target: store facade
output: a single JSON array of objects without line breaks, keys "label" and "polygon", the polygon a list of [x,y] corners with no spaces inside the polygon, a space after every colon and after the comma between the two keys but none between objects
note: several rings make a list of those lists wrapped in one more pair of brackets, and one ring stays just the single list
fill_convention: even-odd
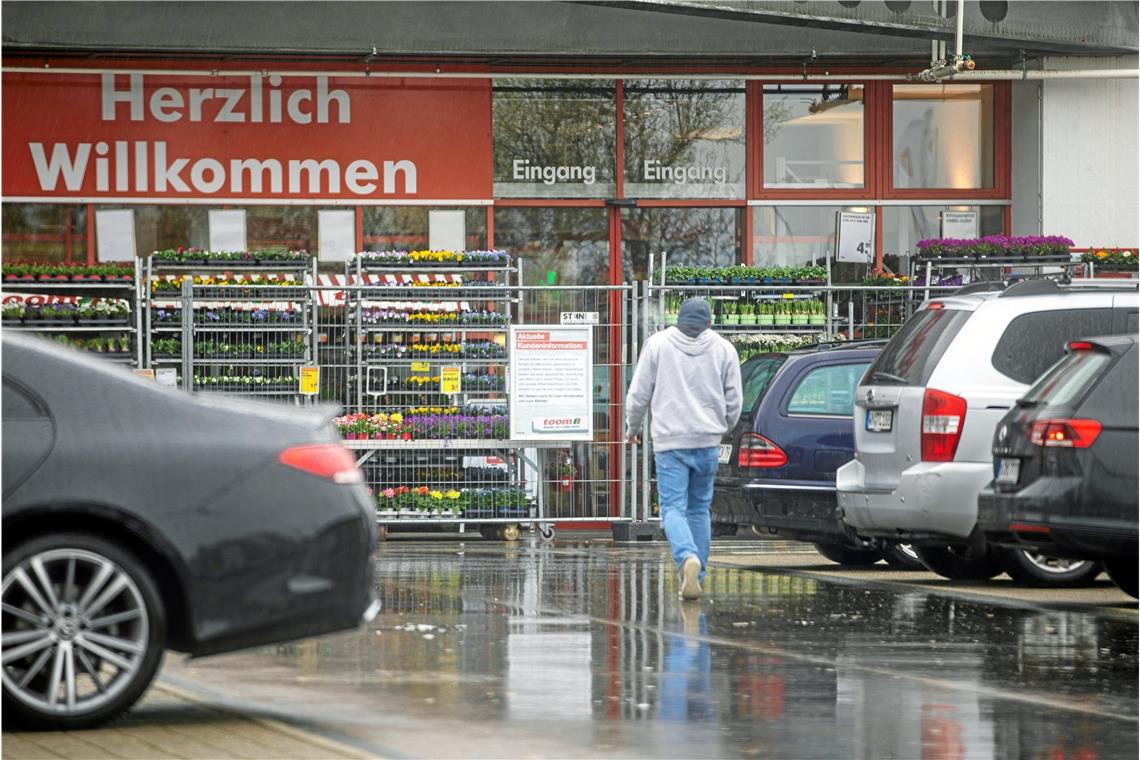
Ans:
[{"label": "store facade", "polygon": [[[466,72],[461,76],[349,76],[318,64],[261,74],[257,65],[204,62],[134,66],[113,60],[84,63],[83,73],[28,72],[30,62],[7,60],[4,78],[4,244],[7,257],[81,261],[98,258],[94,217],[101,209],[134,209],[137,254],[178,246],[208,247],[210,208],[245,209],[248,248],[283,247],[320,251],[319,210],[348,209],[355,214],[357,251],[427,246],[429,209],[462,209],[468,248],[502,247],[521,255],[528,284],[613,284],[646,276],[651,255],[665,253],[674,264],[822,264],[832,247],[836,210],[872,209],[876,219],[876,265],[902,272],[917,240],[937,235],[940,211],[977,210],[981,235],[1010,231],[1010,83],[912,84],[882,72],[816,81],[717,78],[509,78]],[[862,277],[853,270],[835,272],[838,280]]]}]

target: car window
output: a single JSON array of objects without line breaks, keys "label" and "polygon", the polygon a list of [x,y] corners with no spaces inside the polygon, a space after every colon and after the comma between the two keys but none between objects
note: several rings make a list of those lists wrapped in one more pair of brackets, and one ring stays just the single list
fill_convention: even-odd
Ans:
[{"label": "car window", "polygon": [[1125,333],[1136,333],[1140,324],[1140,313],[1136,310],[1130,310],[1125,313]]},{"label": "car window", "polygon": [[39,418],[46,416],[45,412],[37,402],[32,397],[6,379],[2,383],[2,396],[1,400],[4,418],[18,419]]},{"label": "car window", "polygon": [[1023,403],[1056,407],[1070,405],[1081,397],[1096,380],[1111,361],[1111,357],[1107,354],[1091,351],[1077,351],[1067,355],[1042,376],[1023,398]]},{"label": "car window", "polygon": [[840,416],[852,416],[854,404],[854,393],[860,379],[870,365],[870,361],[865,363],[834,365],[818,367],[808,372],[802,377],[794,390],[788,403],[787,413],[792,414],[802,414]]},{"label": "car window", "polygon": [[1011,321],[996,346],[991,359],[994,368],[1003,374],[1021,383],[1030,384],[1063,356],[1065,346],[1073,340],[1112,333],[1112,308],[1094,309],[1068,309],[1034,312],[1021,315]]},{"label": "car window", "polygon": [[884,348],[868,371],[863,383],[872,384],[925,385],[949,345],[970,316],[971,312],[952,309],[923,309],[909,319]]},{"label": "car window", "polygon": [[759,399],[766,390],[779,369],[788,358],[783,355],[774,354],[750,360],[742,368],[742,409],[747,410],[752,410]]}]

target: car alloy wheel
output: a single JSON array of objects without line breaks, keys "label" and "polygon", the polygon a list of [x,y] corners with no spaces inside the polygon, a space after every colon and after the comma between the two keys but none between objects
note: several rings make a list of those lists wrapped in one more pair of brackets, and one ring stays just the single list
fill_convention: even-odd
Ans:
[{"label": "car alloy wheel", "polygon": [[165,623],[155,587],[145,569],[132,557],[96,536],[75,535],[40,538],[17,548],[4,562],[0,632],[4,708],[29,723],[62,728],[79,728],[106,720],[132,705],[150,682],[161,660]]},{"label": "car alloy wheel", "polygon": [[1029,585],[1048,586],[1078,586],[1090,584],[1103,571],[1100,563],[1094,561],[1053,558],[1033,551],[1021,549],[1012,549],[1005,552],[1003,565],[1007,573],[1017,582]]},{"label": "car alloy wheel", "polygon": [[906,570],[927,570],[926,566],[922,562],[914,549],[910,544],[887,542],[882,546],[882,554],[887,563],[894,568]]}]

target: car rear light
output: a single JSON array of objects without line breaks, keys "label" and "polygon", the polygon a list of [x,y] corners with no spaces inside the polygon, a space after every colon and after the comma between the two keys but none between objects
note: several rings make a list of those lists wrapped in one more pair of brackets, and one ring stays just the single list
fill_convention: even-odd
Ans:
[{"label": "car rear light", "polygon": [[762,435],[748,433],[741,436],[738,458],[738,467],[743,468],[775,468],[784,466],[787,462],[787,457],[784,451],[777,445]]},{"label": "car rear light", "polygon": [[350,452],[340,444],[316,444],[292,447],[282,452],[278,458],[281,463],[307,473],[331,480],[339,484],[358,484],[363,482],[363,476]]},{"label": "car rear light", "polygon": [[929,310],[939,310],[945,308],[945,304],[942,302],[936,301],[928,303],[927,308]]},{"label": "car rear light", "polygon": [[1094,350],[1094,347],[1092,343],[1085,341],[1074,341],[1069,343],[1068,347],[1070,351]]},{"label": "car rear light", "polygon": [[1033,445],[1044,447],[1087,448],[1093,444],[1103,427],[1098,421],[1089,419],[1063,419],[1061,420],[1038,420],[1031,423],[1025,434]]},{"label": "car rear light", "polygon": [[1014,533],[1034,533],[1049,534],[1052,528],[1046,525],[1027,523],[1010,523],[1009,530]]},{"label": "car rear light", "polygon": [[921,456],[923,461],[933,461],[940,462],[953,461],[962,432],[967,405],[965,399],[936,389],[927,389],[924,394],[921,430]]}]

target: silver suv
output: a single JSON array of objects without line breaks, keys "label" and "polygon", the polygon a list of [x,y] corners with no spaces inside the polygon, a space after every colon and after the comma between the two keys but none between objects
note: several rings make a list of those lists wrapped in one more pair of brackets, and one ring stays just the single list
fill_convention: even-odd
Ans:
[{"label": "silver suv", "polygon": [[855,426],[855,459],[837,470],[838,507],[843,520],[864,538],[885,538],[913,544],[923,562],[933,571],[951,579],[985,579],[1006,571],[1018,581],[1061,584],[1088,581],[1100,570],[1094,563],[1074,564],[988,546],[976,526],[978,493],[994,478],[991,449],[996,424],[1039,375],[1062,357],[1068,341],[1088,336],[1136,332],[1140,297],[1135,283],[1077,282],[1065,286],[1048,279],[1018,283],[998,292],[972,286],[925,303],[881,352],[856,391]]}]

